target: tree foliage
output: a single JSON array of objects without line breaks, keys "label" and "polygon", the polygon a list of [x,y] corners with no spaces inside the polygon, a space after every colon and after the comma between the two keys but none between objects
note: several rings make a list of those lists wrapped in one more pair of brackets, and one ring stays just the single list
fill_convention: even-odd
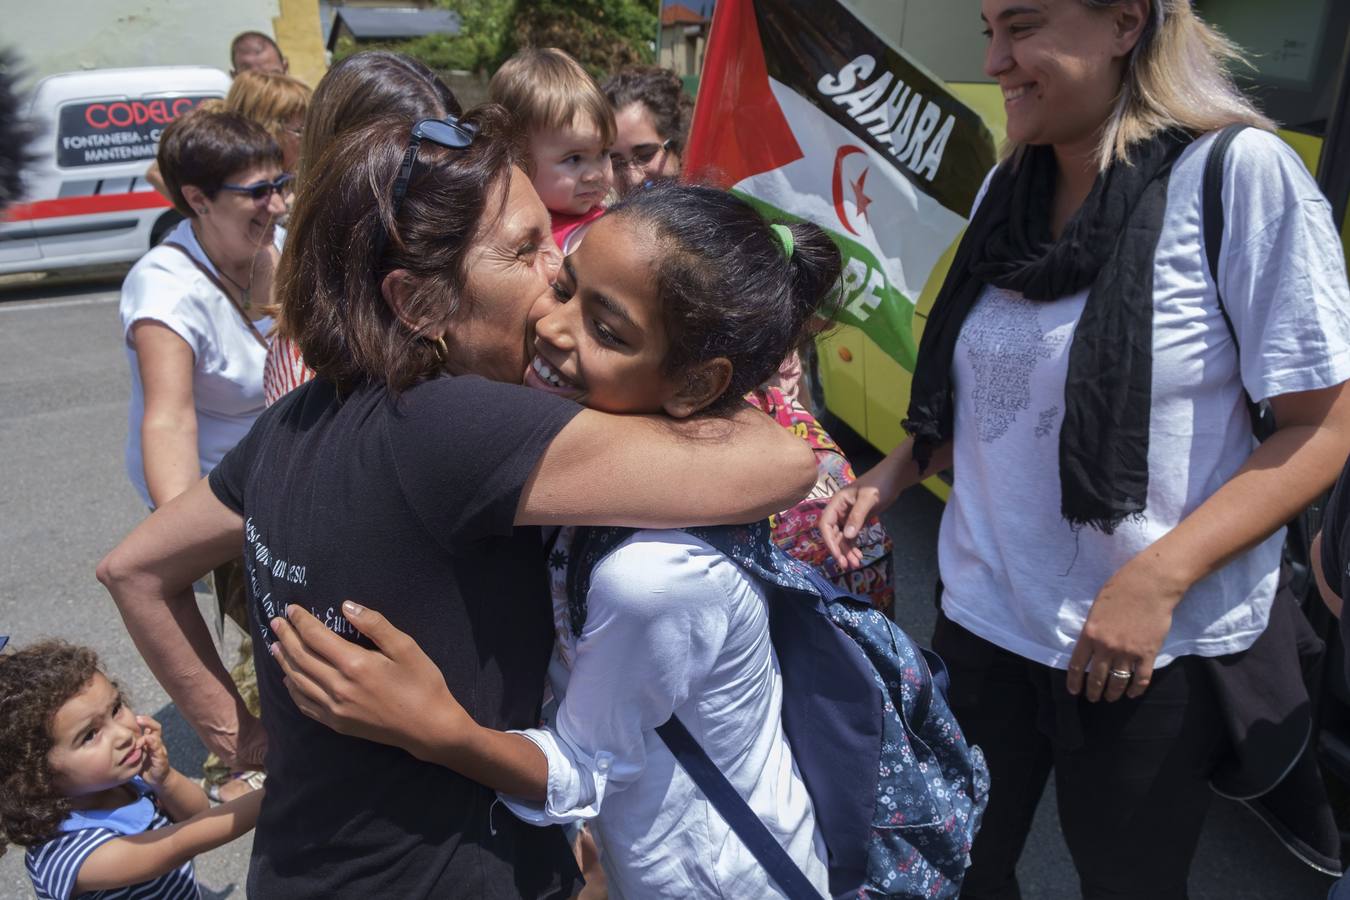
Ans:
[{"label": "tree foliage", "polygon": [[518,0],[512,35],[515,47],[559,47],[574,56],[593,74],[600,76],[630,64],[649,63],[653,60],[657,25],[656,4],[650,0]]},{"label": "tree foliage", "polygon": [[334,54],[335,61],[361,49],[379,46],[413,55],[437,71],[464,70],[490,73],[521,47],[558,47],[573,55],[593,74],[601,76],[629,64],[652,62],[657,24],[657,0],[438,0],[439,5],[460,14],[462,30],[458,36],[434,35],[398,42],[385,42],[378,45],[354,43],[349,37],[340,40]]}]

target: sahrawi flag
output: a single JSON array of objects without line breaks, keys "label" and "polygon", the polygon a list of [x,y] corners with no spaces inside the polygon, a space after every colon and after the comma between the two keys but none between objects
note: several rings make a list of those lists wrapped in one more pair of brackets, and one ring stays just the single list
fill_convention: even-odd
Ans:
[{"label": "sahrawi flag", "polygon": [[981,182],[996,160],[991,136],[978,115],[951,95],[940,82],[869,29],[838,2],[803,3],[792,0],[719,0],[714,16],[685,163],[692,177],[720,182],[758,205],[768,216],[808,219],[830,232],[844,255],[843,293],[835,319],[858,327],[906,369],[913,370],[917,347],[911,328],[915,303],[936,264],[962,232]]}]

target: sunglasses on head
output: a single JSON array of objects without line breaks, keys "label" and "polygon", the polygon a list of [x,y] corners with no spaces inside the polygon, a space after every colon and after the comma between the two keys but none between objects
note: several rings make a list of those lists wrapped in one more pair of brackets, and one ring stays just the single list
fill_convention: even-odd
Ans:
[{"label": "sunglasses on head", "polygon": [[[423,141],[428,141],[450,149],[463,149],[468,147],[477,136],[479,129],[475,123],[462,123],[455,115],[448,115],[443,119],[423,119],[413,125],[408,146],[399,169],[391,195],[391,220],[396,222],[416,163],[418,150]],[[387,229],[383,229],[378,240],[374,258],[377,262],[383,255],[390,235]]]},{"label": "sunglasses on head", "polygon": [[273,192],[284,197],[294,179],[294,174],[284,173],[272,181],[265,180],[245,185],[238,185],[225,183],[220,186],[222,190],[245,194],[256,203],[267,202]]}]

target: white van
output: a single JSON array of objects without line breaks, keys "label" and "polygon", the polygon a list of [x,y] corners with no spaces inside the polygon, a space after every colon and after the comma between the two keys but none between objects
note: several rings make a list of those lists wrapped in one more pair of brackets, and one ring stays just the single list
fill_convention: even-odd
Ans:
[{"label": "white van", "polygon": [[25,173],[26,198],[0,215],[0,274],[136,260],[182,219],[144,179],[163,127],[204,99],[226,95],[231,81],[223,71],[205,66],[176,66],[81,71],[50,76],[36,84],[28,112],[40,132],[32,148],[36,158]]}]

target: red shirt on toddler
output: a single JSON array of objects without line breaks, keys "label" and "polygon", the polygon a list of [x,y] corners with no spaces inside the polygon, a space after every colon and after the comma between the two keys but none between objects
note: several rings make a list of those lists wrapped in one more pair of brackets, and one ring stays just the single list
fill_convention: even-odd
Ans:
[{"label": "red shirt on toddler", "polygon": [[550,211],[553,239],[565,256],[570,250],[567,243],[578,229],[589,224],[606,212],[606,208],[602,205],[597,205],[587,212],[582,214],[576,214],[562,213]]}]

